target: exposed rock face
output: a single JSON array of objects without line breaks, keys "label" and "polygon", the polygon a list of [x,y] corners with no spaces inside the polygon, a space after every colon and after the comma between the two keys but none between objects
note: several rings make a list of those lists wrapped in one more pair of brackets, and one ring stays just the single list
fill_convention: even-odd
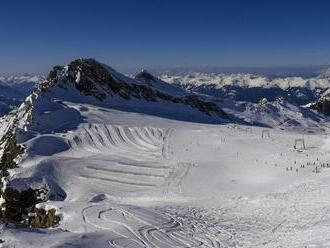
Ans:
[{"label": "exposed rock face", "polygon": [[330,100],[329,95],[328,97],[324,97],[320,99],[317,103],[310,105],[309,108],[312,109],[317,110],[317,111],[326,115],[330,115]]},{"label": "exposed rock face", "polygon": [[[164,100],[176,103],[186,104],[208,115],[212,115],[213,114],[221,118],[228,118],[227,114],[219,107],[214,103],[201,100],[195,95],[188,95],[184,97],[177,97],[153,88],[151,84],[142,84],[137,81],[128,78],[114,71],[110,68],[92,59],[79,59],[72,62],[66,67],[56,66],[50,73],[45,83],[40,87],[46,89],[54,84],[64,82],[64,88],[66,83],[74,83],[76,88],[84,94],[88,96],[92,96],[102,101],[109,95],[118,95],[123,98],[128,100],[134,98],[150,101]],[[156,78],[146,71],[143,71],[136,76],[136,79],[142,79],[146,82],[156,81]],[[58,75],[64,75],[64,77]]]},{"label": "exposed rock face", "polygon": [[56,213],[56,209],[52,208],[48,210],[46,210],[42,208],[35,208],[35,210],[33,214],[30,214],[29,221],[28,219],[28,224],[33,227],[46,228],[52,227],[56,227],[59,223],[61,219],[60,215],[57,215]]},{"label": "exposed rock face", "polygon": [[110,93],[112,92],[123,96],[124,97],[126,96],[125,92],[128,90],[126,84],[117,78],[116,78],[101,64],[92,59],[86,60],[76,60],[70,63],[68,67],[68,77],[69,81],[76,81],[76,88],[78,89],[86,95],[94,96],[100,100],[103,100],[108,95],[105,93]]},{"label": "exposed rock face", "polygon": [[150,83],[157,80],[156,79],[156,78],[151,74],[147,71],[143,69],[142,71],[137,74],[136,75],[135,77],[136,79],[145,81],[146,83]]},{"label": "exposed rock face", "polygon": [[4,201],[2,213],[2,218],[19,223],[23,223],[27,221],[30,214],[36,212],[36,207],[35,209],[36,204],[44,202],[50,199],[59,199],[59,197],[53,195],[49,187],[46,183],[43,183],[39,185],[31,185],[24,189],[17,189],[11,186],[12,185],[7,186],[2,194]]},{"label": "exposed rock face", "polygon": [[0,177],[4,177],[8,176],[8,169],[11,169],[16,167],[17,165],[15,161],[14,160],[17,156],[23,153],[23,148],[19,145],[18,145],[14,136],[12,133],[9,132],[2,138],[1,143],[4,147],[3,149],[3,153],[0,160]]},{"label": "exposed rock face", "polygon": [[[0,195],[5,202],[0,208],[0,217],[6,218],[10,219],[14,221],[22,221],[22,215],[26,214],[22,209],[21,204],[25,204],[30,205],[29,197],[31,192],[25,192],[21,194],[13,190],[7,189],[7,195],[3,190],[3,182],[1,179],[0,184]],[[19,145],[18,145],[14,136],[9,130],[8,133],[1,139],[2,153],[3,151],[0,161],[0,178],[3,178],[9,176],[8,170],[17,167],[17,163],[15,161],[16,157],[23,153],[23,148]],[[12,205],[6,202],[12,202]],[[8,208],[5,207],[8,206]]]},{"label": "exposed rock face", "polygon": [[187,104],[193,107],[198,109],[198,110],[207,114],[208,115],[212,115],[210,114],[215,113],[218,117],[223,118],[223,117],[227,118],[228,117],[226,113],[214,103],[213,102],[203,101],[199,100],[199,99],[196,95],[192,94],[191,94],[178,101]]},{"label": "exposed rock face", "polygon": [[5,192],[3,192],[3,197],[5,201],[4,205],[2,206],[4,210],[3,211],[3,218],[12,221],[19,223],[23,221],[31,210],[33,206],[37,203],[37,199],[36,198],[35,193],[30,187],[28,190],[20,191],[17,190],[9,187],[10,188],[6,188]]}]

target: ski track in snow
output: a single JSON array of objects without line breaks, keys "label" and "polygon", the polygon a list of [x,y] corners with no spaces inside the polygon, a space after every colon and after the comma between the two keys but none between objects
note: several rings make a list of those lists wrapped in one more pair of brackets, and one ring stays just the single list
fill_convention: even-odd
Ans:
[{"label": "ski track in snow", "polygon": [[[326,179],[298,181],[282,189],[244,196],[235,194],[225,194],[220,197],[205,198],[205,202],[194,199],[190,201],[175,202],[176,197],[189,197],[184,187],[188,177],[199,175],[198,171],[203,165],[194,162],[196,151],[215,153],[223,152],[222,156],[228,163],[252,161],[251,155],[245,159],[240,157],[266,144],[271,146],[265,155],[257,154],[258,160],[254,168],[271,168],[270,161],[277,156],[275,150],[282,149],[280,153],[295,154],[288,161],[298,160],[297,166],[303,160],[300,155],[282,143],[294,140],[295,134],[283,141],[283,137],[279,137],[277,131],[271,131],[271,138],[262,139],[259,133],[262,129],[249,132],[224,127],[220,130],[209,130],[205,133],[198,129],[184,131],[173,128],[130,127],[120,125],[84,124],[75,131],[64,134],[70,149],[46,159],[47,163],[57,162],[57,174],[64,181],[70,181],[70,185],[64,185],[64,189],[70,193],[65,201],[58,203],[63,206],[64,218],[60,227],[74,233],[91,233],[96,232],[107,233],[105,247],[264,247],[326,247],[317,244],[329,244],[326,238],[330,233],[330,193]],[[66,212],[72,212],[70,202],[78,202],[80,224],[74,224],[66,219]],[[244,149],[237,152],[225,144],[236,142],[245,144]],[[275,172],[284,171],[287,163],[282,161],[284,165],[277,165],[271,169]],[[143,197],[151,199],[155,204],[139,206]],[[310,148],[310,161],[317,156],[322,159],[321,154],[313,155],[314,148]],[[193,138],[180,143],[180,135]],[[326,167],[321,174],[326,178],[329,173]],[[311,173],[312,168],[308,167],[302,173]],[[216,142],[212,141],[211,137],[216,137]],[[207,167],[203,170],[209,170],[214,167]],[[204,135],[206,140],[201,140]]]},{"label": "ski track in snow", "polygon": [[[230,202],[229,206],[210,208],[184,206],[164,206],[153,208],[141,208],[128,205],[102,204],[95,204],[82,212],[83,219],[91,226],[97,229],[108,229],[120,236],[108,241],[109,247],[244,247],[301,247],[301,244],[307,244],[316,240],[323,240],[318,236],[312,237],[316,232],[309,232],[319,224],[330,218],[330,206],[326,201],[315,205],[315,200],[322,196],[326,199],[330,199],[330,193],[327,193],[326,186],[316,185],[313,181],[292,186],[287,192],[268,193],[249,200],[239,197],[233,200],[223,199]],[[168,167],[168,175],[163,178],[164,182],[158,186],[163,188],[162,194],[181,193],[181,188],[184,180],[193,168],[193,164],[186,162],[174,162],[170,160],[168,139],[175,130],[171,129],[164,132],[163,142],[160,146],[161,154],[166,164],[173,164]],[[147,176],[156,176],[151,174],[135,173],[132,175]],[[123,173],[123,171],[108,170],[113,173]],[[156,174],[158,179],[162,176]],[[140,133],[139,138],[143,138]],[[153,151],[158,151],[153,147]]]},{"label": "ski track in snow", "polygon": [[[49,229],[19,228],[0,224],[0,248],[20,247],[27,248],[51,247],[55,248],[92,247],[165,248],[169,247],[256,248],[330,248],[330,146],[328,118],[300,106],[317,99],[328,91],[329,74],[307,79],[299,78],[269,79],[248,74],[228,75],[218,75],[194,74],[162,77],[175,85],[171,85],[156,79],[147,82],[146,75],[138,80],[131,79],[104,65],[96,66],[93,60],[79,60],[78,68],[74,65],[54,69],[45,84],[26,99],[25,103],[11,114],[1,118],[0,133],[3,135],[13,128],[17,130],[17,142],[25,147],[23,155],[16,158],[19,167],[11,170],[5,187],[11,186],[20,190],[43,183],[50,187],[50,199],[40,205],[46,209],[54,208],[62,217],[58,227]],[[215,107],[209,103],[214,102],[230,116],[230,120],[224,120],[215,115],[218,111],[207,111]],[[203,104],[190,95],[195,89],[203,93],[196,98],[206,100]],[[91,96],[98,93],[107,95],[102,101]],[[303,148],[297,150],[294,144],[298,140],[303,141]],[[250,123],[252,127],[232,123]],[[187,91],[176,85],[180,81]],[[278,94],[283,95],[283,99],[278,99]]]},{"label": "ski track in snow", "polygon": [[[176,192],[181,192],[181,185],[184,179],[188,174],[192,164],[185,162],[177,162],[169,160],[169,156],[168,152],[169,146],[168,140],[174,129],[161,130],[157,130],[146,128],[141,129],[103,126],[107,136],[103,137],[102,132],[98,133],[98,142],[92,139],[91,130],[101,130],[96,127],[89,126],[89,128],[83,128],[86,133],[82,136],[89,140],[92,147],[106,146],[110,144],[117,147],[124,143],[135,148],[141,149],[140,143],[144,145],[143,149],[150,148],[144,152],[160,153],[158,159],[158,165],[161,161],[161,166],[154,165],[150,166],[150,160],[146,160],[146,164],[140,162],[136,164],[133,160],[129,162],[120,163],[120,169],[106,168],[102,168],[102,166],[86,166],[87,170],[95,171],[79,176],[88,179],[102,180],[109,184],[118,183],[144,187],[158,187],[162,189],[160,193],[165,194]],[[120,237],[108,240],[109,247],[126,247],[129,245],[135,247],[190,247],[199,246],[210,242],[215,244],[219,241],[213,241],[208,237],[205,239],[183,231],[182,223],[178,220],[174,219],[170,214],[164,214],[151,208],[147,209],[130,206],[105,203],[100,204],[94,204],[83,209],[81,213],[86,230],[94,229],[97,230],[110,230]],[[143,177],[145,181],[152,177],[162,181],[159,185],[139,182],[119,181],[116,177],[110,178],[114,174],[125,174],[125,176],[134,176]],[[151,170],[148,174],[140,171],[128,171],[129,167],[147,168]],[[86,143],[74,136],[75,143],[72,147]],[[101,171],[103,176],[94,176]],[[168,174],[161,174],[165,169]]]}]

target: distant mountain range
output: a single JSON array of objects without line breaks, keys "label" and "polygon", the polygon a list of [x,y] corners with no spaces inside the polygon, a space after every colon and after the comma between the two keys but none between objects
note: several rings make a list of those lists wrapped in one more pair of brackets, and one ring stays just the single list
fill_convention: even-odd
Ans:
[{"label": "distant mountain range", "polygon": [[[315,77],[278,77],[274,78],[251,74],[228,74],[192,72],[188,73],[162,73],[157,77],[144,70],[136,75],[134,80],[143,81],[157,90],[180,96],[192,94],[199,94],[201,99],[210,100],[217,102],[225,102],[225,108],[229,106],[229,112],[235,112],[238,108],[230,106],[254,105],[265,99],[267,100],[268,104],[272,102],[286,102],[297,107],[308,105],[313,109],[326,114],[330,113],[328,105],[328,98],[324,97],[328,93],[328,89],[330,85],[330,71],[323,68],[323,72]],[[3,115],[20,105],[32,90],[35,85],[43,81],[43,77],[27,75],[13,76],[0,77],[0,115]],[[244,108],[239,107],[241,113],[234,113],[234,118],[242,119],[242,113],[248,111]],[[121,74],[121,78],[130,82],[134,79],[125,76]],[[243,120],[253,119],[244,117]],[[262,122],[261,125],[267,125],[267,123]],[[258,109],[253,106],[252,109]]]},{"label": "distant mountain range", "polygon": [[[329,65],[316,65],[314,66],[257,66],[253,67],[249,66],[242,67],[236,66],[197,66],[185,67],[187,66],[168,67],[152,68],[152,73],[159,75],[165,72],[168,74],[176,74],[174,75],[183,74],[189,74],[197,72],[208,74],[216,73],[217,74],[250,74],[259,75],[271,78],[294,77],[303,77],[305,78],[316,77],[321,74],[329,68]],[[126,71],[131,73],[137,71],[133,67]]]},{"label": "distant mountain range", "polygon": [[35,85],[43,80],[42,77],[27,75],[22,75],[20,76],[0,76],[0,116],[1,116],[7,113],[11,110],[19,106],[26,97],[32,90]]},{"label": "distant mountain range", "polygon": [[237,101],[257,102],[263,98],[273,101],[279,98],[282,98],[294,104],[303,105],[317,100],[330,86],[330,77],[328,72],[327,72],[316,77],[311,78],[291,77],[276,78],[272,79],[262,76],[250,74],[236,74],[194,73],[174,75],[163,74],[159,77],[164,81],[178,85],[191,91],[195,91],[200,93],[222,98],[228,98]]}]

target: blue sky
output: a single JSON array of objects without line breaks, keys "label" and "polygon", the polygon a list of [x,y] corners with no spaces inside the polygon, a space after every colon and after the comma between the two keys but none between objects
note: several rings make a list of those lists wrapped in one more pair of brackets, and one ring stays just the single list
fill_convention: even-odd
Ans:
[{"label": "blue sky", "polygon": [[25,72],[33,73],[46,71],[54,64],[65,64],[73,58],[82,57],[93,57],[120,69],[145,67],[206,66],[241,66],[245,67],[256,66],[293,66],[326,65],[330,63],[330,1],[315,0],[311,1],[281,0],[198,0],[92,0],[88,1],[68,0],[47,1],[43,0],[5,0],[0,2],[0,73]]}]

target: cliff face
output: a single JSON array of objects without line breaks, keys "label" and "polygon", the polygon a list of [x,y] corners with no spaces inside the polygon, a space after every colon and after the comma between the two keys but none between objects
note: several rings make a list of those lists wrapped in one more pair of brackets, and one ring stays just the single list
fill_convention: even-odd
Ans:
[{"label": "cliff face", "polygon": [[315,103],[310,105],[309,108],[317,111],[326,115],[330,115],[330,95],[325,95],[324,97],[320,98],[318,102]]},{"label": "cliff face", "polygon": [[[110,95],[117,95],[128,100],[133,98],[142,99],[149,101],[153,101],[162,100],[189,105],[208,115],[214,114],[221,118],[228,118],[225,112],[215,104],[211,102],[201,100],[195,95],[178,96],[172,95],[166,92],[166,88],[163,92],[157,89],[157,84],[167,85],[171,89],[170,85],[156,78],[144,70],[135,77],[136,80],[126,77],[116,72],[110,68],[92,59],[80,59],[72,62],[66,67],[57,67],[54,72],[52,72],[49,78],[50,81],[56,81],[60,78],[56,76],[59,72],[66,76],[59,79],[69,82],[75,82],[75,87],[84,94],[88,96],[92,96],[102,101]],[[139,80],[143,80],[143,84]],[[155,84],[150,84],[152,82]]]},{"label": "cliff face", "polygon": [[147,83],[150,84],[157,81],[157,78],[156,78],[151,74],[147,71],[143,69],[142,71],[135,75],[135,79],[140,80],[142,80]]}]

